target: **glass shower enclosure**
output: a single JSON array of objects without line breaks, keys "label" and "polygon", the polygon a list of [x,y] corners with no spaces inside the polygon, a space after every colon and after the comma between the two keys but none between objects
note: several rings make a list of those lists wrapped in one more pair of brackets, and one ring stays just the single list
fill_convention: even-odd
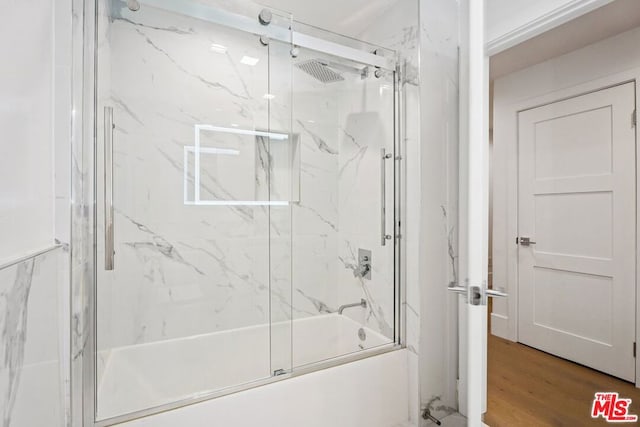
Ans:
[{"label": "glass shower enclosure", "polygon": [[396,348],[400,343],[399,229],[398,80],[395,52],[294,22],[293,16],[244,1],[177,2],[166,0],[96,0],[95,91],[95,289],[95,422],[103,425],[200,399],[210,398]]}]

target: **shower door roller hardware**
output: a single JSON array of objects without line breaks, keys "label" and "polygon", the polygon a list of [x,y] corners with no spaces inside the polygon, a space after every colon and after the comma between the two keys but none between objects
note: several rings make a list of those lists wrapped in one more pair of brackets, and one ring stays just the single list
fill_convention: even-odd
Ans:
[{"label": "shower door roller hardware", "polygon": [[104,209],[105,255],[105,270],[114,270],[114,228],[113,185],[113,135],[115,126],[113,120],[113,107],[105,106],[104,111]]},{"label": "shower door roller hardware", "polygon": [[298,47],[294,47],[290,50],[290,54],[293,58],[297,58],[299,55],[300,51]]},{"label": "shower door roller hardware", "polygon": [[266,8],[261,10],[258,16],[258,21],[259,19],[260,24],[265,25],[265,26],[270,24],[272,20],[272,13],[268,8],[267,10]]},{"label": "shower door roller hardware", "polygon": [[264,46],[268,46],[270,42],[270,38],[269,37],[265,35],[261,35],[259,41],[260,39],[260,43]]},{"label": "shower door roller hardware", "polygon": [[484,282],[482,286],[462,286],[450,285],[447,289],[452,292],[463,295],[465,296],[470,305],[486,305],[488,297],[499,297],[503,298],[509,295],[501,289],[491,289],[486,287],[486,282]]},{"label": "shower door roller hardware", "polygon": [[531,240],[529,237],[520,237],[516,238],[516,244],[519,244],[523,246],[528,246],[536,244],[536,242]]},{"label": "shower door roller hardware", "polygon": [[386,229],[386,160],[392,159],[393,155],[389,153],[386,153],[386,149],[382,148],[381,151],[381,245],[386,247],[386,241],[392,239],[391,235],[387,234]]},{"label": "shower door roller hardware", "polygon": [[138,11],[140,9],[140,5],[139,1],[135,0],[127,0],[126,2],[128,9],[134,12]]}]

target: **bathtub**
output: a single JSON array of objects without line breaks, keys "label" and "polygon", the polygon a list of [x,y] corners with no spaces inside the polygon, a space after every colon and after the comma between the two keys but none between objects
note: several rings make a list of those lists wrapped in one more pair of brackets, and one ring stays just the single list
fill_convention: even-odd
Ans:
[{"label": "bathtub", "polygon": [[[333,313],[271,325],[261,325],[190,337],[112,349],[98,353],[98,416],[103,419],[169,404],[188,398],[198,398],[214,391],[229,392],[245,385],[257,385],[268,381],[273,371],[294,366],[294,375],[279,381],[121,424],[128,426],[234,426],[255,425],[280,427],[335,426],[353,427],[361,425],[387,427],[406,421],[408,416],[407,399],[408,392],[407,357],[404,350],[390,352],[304,375],[295,374],[309,369],[313,363],[332,360],[337,356],[353,355],[363,350],[375,351],[395,348],[390,339],[345,316]],[[261,408],[259,416],[247,408]],[[288,345],[293,336],[293,349]]]}]

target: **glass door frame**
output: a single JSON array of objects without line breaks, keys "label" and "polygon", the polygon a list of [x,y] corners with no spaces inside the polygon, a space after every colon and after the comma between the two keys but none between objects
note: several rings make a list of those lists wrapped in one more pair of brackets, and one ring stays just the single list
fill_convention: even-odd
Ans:
[{"label": "glass door frame", "polygon": [[394,132],[393,174],[394,204],[393,208],[394,256],[394,342],[385,346],[316,363],[283,375],[273,376],[267,379],[183,399],[167,404],[97,421],[96,358],[97,354],[96,341],[97,250],[96,224],[97,220],[97,186],[102,184],[96,175],[97,150],[102,149],[98,144],[98,130],[97,73],[98,16],[99,0],[73,0],[74,21],[73,26],[74,43],[72,65],[73,79],[72,155],[76,163],[77,171],[72,178],[72,204],[73,214],[72,229],[74,245],[71,249],[72,303],[73,316],[71,326],[74,331],[71,344],[71,415],[74,426],[107,426],[171,410],[249,389],[404,348],[405,342],[404,286],[401,251],[403,244],[400,226],[406,199],[402,192],[403,173],[404,133],[402,74],[396,54],[390,57],[381,56],[331,41],[286,29],[260,25],[257,19],[231,19],[219,10],[191,4],[181,4],[178,8],[172,0],[140,0],[141,4],[154,5],[183,14],[218,23],[284,41],[293,40],[293,44],[379,68],[394,73]]}]

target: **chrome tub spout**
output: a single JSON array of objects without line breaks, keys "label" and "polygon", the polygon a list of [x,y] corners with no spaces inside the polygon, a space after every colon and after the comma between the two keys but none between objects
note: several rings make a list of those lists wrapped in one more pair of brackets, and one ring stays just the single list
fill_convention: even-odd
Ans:
[{"label": "chrome tub spout", "polygon": [[337,313],[341,315],[346,308],[357,307],[361,307],[366,308],[367,306],[367,302],[365,299],[361,299],[361,301],[357,303],[347,304],[340,306]]}]

